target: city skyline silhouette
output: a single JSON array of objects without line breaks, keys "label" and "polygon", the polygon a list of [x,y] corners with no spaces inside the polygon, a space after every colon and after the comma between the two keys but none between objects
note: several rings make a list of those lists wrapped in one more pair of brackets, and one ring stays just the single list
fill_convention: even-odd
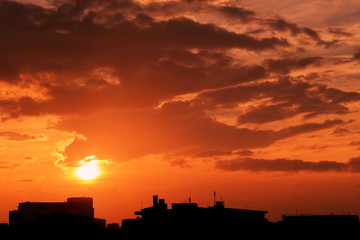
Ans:
[{"label": "city skyline silhouette", "polygon": [[0,223],[0,236],[6,239],[35,237],[46,238],[55,234],[69,239],[77,237],[94,237],[102,239],[135,239],[155,237],[162,239],[171,236],[192,239],[215,236],[224,237],[232,237],[238,234],[256,239],[275,236],[285,239],[289,235],[293,235],[300,230],[300,235],[304,237],[309,234],[313,236],[360,236],[360,228],[359,215],[336,215],[332,214],[326,215],[283,215],[282,221],[272,222],[266,218],[267,211],[252,210],[246,209],[226,208],[224,201],[217,201],[214,196],[214,206],[200,207],[190,199],[181,203],[172,203],[170,207],[163,198],[153,195],[151,206],[143,208],[138,211],[134,211],[134,215],[139,217],[128,219],[122,219],[121,223],[106,223],[106,219],[94,218],[93,198],[87,197],[69,197],[66,202],[27,202],[19,203],[18,209],[9,212],[9,225]]}]

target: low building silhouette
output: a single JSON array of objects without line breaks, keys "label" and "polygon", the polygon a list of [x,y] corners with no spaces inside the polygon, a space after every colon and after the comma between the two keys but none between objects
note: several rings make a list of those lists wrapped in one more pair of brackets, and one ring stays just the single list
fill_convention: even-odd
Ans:
[{"label": "low building silhouette", "polygon": [[107,225],[107,229],[110,230],[120,230],[120,224],[118,223],[110,223],[108,224]]},{"label": "low building silhouette", "polygon": [[71,197],[73,198],[68,198],[66,202],[23,202],[18,204],[18,209],[9,212],[9,224],[11,231],[17,239],[29,236],[37,236],[45,239],[50,236],[65,237],[70,235],[77,236],[98,236],[104,233],[106,229],[106,220],[104,219],[94,218],[93,199],[88,197]]},{"label": "low building silhouette", "polygon": [[214,206],[206,207],[199,207],[197,203],[192,203],[190,198],[188,203],[173,203],[170,210],[164,199],[159,199],[156,194],[153,198],[153,205],[135,212],[135,215],[140,216],[136,219],[126,219],[122,221],[122,230],[129,233],[136,233],[143,232],[148,234],[153,232],[162,233],[177,232],[182,234],[203,233],[208,235],[217,234],[221,232],[232,233],[238,231],[245,231],[254,226],[262,228],[267,225],[268,221],[265,217],[266,211],[248,210],[242,209],[226,208],[223,201],[217,201]]},{"label": "low building silhouette", "polygon": [[328,215],[283,215],[283,219],[277,223],[272,230],[276,230],[277,236],[285,239],[287,237],[296,234],[297,238],[313,238],[326,239],[324,238],[339,239],[354,239],[360,237],[360,230],[359,217],[356,215],[338,215],[330,214]]},{"label": "low building silhouette", "polygon": [[27,202],[19,203],[18,210],[10,211],[9,216],[9,223],[10,227],[14,227],[33,223],[40,220],[42,218],[48,217],[56,215],[66,215],[80,217],[86,217],[92,219],[94,219],[93,199],[88,197],[71,197],[73,198],[68,198],[66,202]]},{"label": "low building silhouette", "polygon": [[356,215],[337,215],[332,214],[328,215],[283,215],[283,220],[279,223],[289,226],[315,227],[329,227],[333,226],[338,227],[352,227],[356,226],[356,228],[359,224],[359,217]]}]

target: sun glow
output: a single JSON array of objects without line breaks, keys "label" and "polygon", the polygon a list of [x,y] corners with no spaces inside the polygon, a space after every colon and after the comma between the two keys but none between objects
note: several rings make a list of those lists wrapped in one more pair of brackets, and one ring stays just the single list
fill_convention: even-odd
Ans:
[{"label": "sun glow", "polygon": [[92,155],[90,159],[90,157],[84,158],[87,159],[79,162],[82,163],[82,166],[78,167],[76,171],[76,176],[81,179],[84,180],[91,180],[96,178],[100,173],[99,166],[98,168],[97,162],[98,162],[97,160],[85,161],[87,160],[95,158]]}]

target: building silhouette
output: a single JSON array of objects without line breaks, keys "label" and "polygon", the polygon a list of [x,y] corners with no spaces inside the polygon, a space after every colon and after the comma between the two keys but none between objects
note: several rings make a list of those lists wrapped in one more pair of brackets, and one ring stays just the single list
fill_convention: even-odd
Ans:
[{"label": "building silhouette", "polygon": [[88,197],[71,197],[65,202],[23,202],[18,204],[18,209],[9,212],[9,226],[11,231],[18,237],[22,237],[29,234],[46,237],[50,234],[55,234],[65,236],[70,234],[82,236],[101,234],[99,233],[106,229],[106,220],[104,219],[94,218],[93,199]]},{"label": "building silhouette", "polygon": [[120,224],[118,223],[110,223],[108,224],[107,225],[107,229],[110,230],[120,230]]},{"label": "building silhouette", "polygon": [[324,226],[329,227],[334,226],[338,227],[347,226],[357,226],[359,223],[359,217],[356,215],[337,215],[332,214],[328,215],[283,215],[283,218],[282,223],[287,225],[306,226]]},{"label": "building silhouette", "polygon": [[199,207],[197,203],[192,203],[190,198],[188,203],[173,203],[169,209],[164,199],[159,199],[157,195],[153,195],[153,205],[135,212],[138,218],[134,219],[126,219],[122,221],[122,230],[127,233],[131,233],[136,234],[143,233],[147,235],[154,233],[165,234],[176,232],[180,234],[198,234],[200,233],[208,235],[230,233],[234,233],[238,231],[246,231],[253,227],[263,228],[267,226],[268,221],[265,217],[266,211],[248,210],[242,209],[226,208],[223,201],[216,201],[214,205],[209,207]]},{"label": "building silhouette", "polygon": [[17,210],[10,211],[9,216],[9,221],[10,227],[18,226],[33,223],[43,218],[48,217],[55,215],[65,215],[81,217],[85,217],[93,219],[94,217],[93,199],[86,197],[71,197],[73,198],[68,198],[66,202],[27,202],[19,203]]}]

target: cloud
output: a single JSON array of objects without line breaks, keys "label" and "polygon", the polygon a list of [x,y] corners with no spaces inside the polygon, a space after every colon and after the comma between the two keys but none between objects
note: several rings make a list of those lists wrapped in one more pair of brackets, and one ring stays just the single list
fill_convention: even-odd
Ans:
[{"label": "cloud", "polygon": [[[154,109],[131,111],[116,111],[100,113],[84,118],[76,118],[72,117],[62,121],[55,127],[61,130],[75,131],[87,137],[86,141],[80,139],[76,140],[66,148],[66,154],[69,158],[69,162],[74,161],[95,153],[97,157],[104,158],[115,158],[114,161],[124,161],[150,154],[179,154],[186,153],[192,155],[211,149],[218,149],[222,151],[231,151],[235,149],[248,148],[266,146],[276,141],[277,136],[274,131],[254,130],[243,128],[238,128],[215,121],[189,102],[172,102],[163,105],[160,109]],[[92,127],[96,123],[97,128]]]},{"label": "cloud", "polygon": [[321,63],[323,59],[322,57],[310,57],[298,58],[294,57],[292,58],[272,59],[266,59],[265,62],[270,72],[273,72],[283,74],[287,74],[291,72],[293,70],[303,69],[309,66],[314,65],[321,65]]},{"label": "cloud", "polygon": [[353,59],[356,60],[360,60],[360,48],[356,49],[358,50],[353,54]]},{"label": "cloud", "polygon": [[[128,65],[137,62],[156,62],[161,56],[163,50],[170,49],[221,49],[238,48],[253,51],[261,51],[275,49],[276,47],[289,46],[288,42],[284,39],[274,37],[258,39],[245,34],[232,32],[215,24],[198,22],[189,18],[181,17],[152,21],[152,17],[142,12],[142,7],[131,1],[69,1],[57,1],[57,8],[47,9],[33,5],[25,5],[10,1],[2,1],[0,5],[0,31],[4,34],[2,40],[7,47],[3,52],[1,61],[7,70],[2,72],[4,78],[14,78],[19,72],[52,71],[68,71],[85,72],[99,66],[110,66],[114,67]],[[125,16],[130,10],[135,12],[135,16]],[[23,37],[19,38],[17,34],[20,30]],[[232,8],[223,7],[225,12]],[[147,24],[143,25],[146,18]]]},{"label": "cloud", "polygon": [[178,166],[182,168],[191,168],[191,166],[187,160],[183,159],[174,159],[176,160],[171,160],[170,163],[170,165],[174,166]]},{"label": "cloud", "polygon": [[339,136],[346,135],[350,133],[351,133],[351,131],[345,128],[337,127],[339,128],[335,128],[332,134],[335,135]]},{"label": "cloud", "polygon": [[320,114],[336,114],[341,115],[351,113],[345,103],[355,102],[360,100],[360,93],[350,91],[348,92],[333,88],[329,88],[325,85],[307,82],[302,80],[296,80],[289,78],[283,78],[276,81],[268,82],[264,82],[248,85],[205,92],[199,95],[195,100],[204,106],[211,108],[217,107],[226,108],[233,108],[242,103],[252,102],[254,100],[264,99],[263,103],[255,105],[249,104],[250,106],[238,117],[238,124],[249,123],[255,123],[259,124],[281,120],[290,118],[299,114],[304,114],[304,118],[313,118]]},{"label": "cloud", "polygon": [[268,146],[279,140],[298,135],[332,127],[342,124],[342,120],[330,120],[320,123],[306,124],[284,128],[278,131],[270,130],[261,130],[235,127],[218,122],[206,115],[204,111],[200,110],[189,102],[172,102],[164,104],[161,108],[144,111],[116,111],[100,113],[84,118],[76,118],[72,117],[59,123],[56,128],[62,130],[73,131],[86,136],[86,140],[77,139],[66,148],[64,152],[66,159],[65,163],[70,165],[74,162],[87,156],[94,154],[101,159],[111,159],[118,162],[125,161],[151,154],[165,154],[202,157],[218,155],[251,155],[252,151],[243,151],[238,149],[250,149]]},{"label": "cloud", "polygon": [[166,17],[170,17],[187,15],[191,15],[195,16],[200,13],[204,15],[212,16],[216,15],[220,17],[225,20],[228,20],[233,22],[237,20],[243,23],[247,23],[253,20],[256,14],[254,11],[238,6],[224,5],[215,1],[167,1],[165,2],[151,2],[147,4],[141,6],[143,11],[149,14],[159,16]]},{"label": "cloud", "polygon": [[350,33],[343,30],[345,29],[341,28],[330,28],[329,27],[328,32],[337,36],[350,37],[354,36],[353,35],[353,34]]},{"label": "cloud", "polygon": [[278,133],[281,138],[285,138],[293,136],[300,134],[311,132],[328,128],[344,123],[344,121],[339,119],[334,119],[336,120],[327,120],[321,123],[307,123],[300,125],[296,126],[292,126],[281,130]]},{"label": "cloud", "polygon": [[240,7],[228,6],[220,6],[216,9],[218,9],[218,11],[222,13],[226,16],[233,19],[238,19],[245,23],[249,22],[249,21],[253,20],[254,16],[256,15],[254,11]]},{"label": "cloud", "polygon": [[39,140],[43,140],[44,138],[44,136],[40,135],[35,135],[23,134],[15,132],[0,132],[0,138],[2,138],[9,141],[28,141]]},{"label": "cloud", "polygon": [[271,19],[267,19],[265,22],[265,24],[270,26],[273,29],[282,32],[290,31],[292,35],[296,35],[295,36],[299,34],[304,30],[296,24],[295,23],[291,23],[282,18],[278,17],[278,18]]},{"label": "cloud", "polygon": [[304,27],[300,26],[297,24],[289,22],[283,18],[279,17],[276,18],[272,19],[267,19],[264,21],[265,25],[269,26],[274,30],[281,32],[289,32],[294,36],[296,36],[300,34],[304,34],[311,38],[313,40],[319,45],[322,45],[327,48],[334,46],[339,42],[338,40],[326,41],[325,41],[321,38],[319,32],[309,27]]},{"label": "cloud", "polygon": [[351,146],[356,146],[360,145],[360,141],[352,141],[348,144]]},{"label": "cloud", "polygon": [[352,172],[359,173],[360,171],[360,157],[353,157],[355,158],[351,158],[348,164],[349,166],[349,170]]},{"label": "cloud", "polygon": [[32,179],[21,179],[16,182],[27,183],[31,183],[35,181]]},{"label": "cloud", "polygon": [[305,161],[297,159],[276,159],[270,160],[258,158],[240,158],[232,160],[217,160],[215,163],[215,167],[222,170],[227,171],[241,171],[264,172],[297,172],[301,171],[322,172],[349,172],[360,173],[360,158],[358,157],[356,158],[352,158],[349,162],[345,163],[333,161],[323,161],[313,162]]},{"label": "cloud", "polygon": [[[27,96],[16,99],[0,100],[0,104],[3,114],[3,119],[14,118],[24,115],[35,116],[45,114],[57,114],[61,115],[70,114],[88,114],[103,108],[112,109],[120,109],[132,107],[148,107],[158,105],[162,99],[170,98],[176,95],[199,91],[205,88],[220,87],[241,82],[248,82],[264,78],[266,75],[265,69],[260,66],[239,66],[236,68],[231,68],[229,63],[218,64],[217,61],[223,61],[222,55],[209,56],[210,54],[203,52],[198,53],[205,58],[211,58],[212,61],[216,61],[215,66],[188,67],[169,61],[163,62],[148,68],[143,67],[144,76],[138,76],[134,81],[124,82],[120,84],[113,84],[100,79],[89,79],[82,85],[75,83],[69,83],[65,85],[52,85],[48,84],[44,87],[49,97],[44,101],[39,101]],[[178,57],[173,61],[192,61],[191,58],[197,59],[197,55],[181,52],[174,52]]]},{"label": "cloud", "polygon": [[16,164],[10,163],[6,161],[0,161],[0,169],[14,169],[20,166],[20,164]]}]

